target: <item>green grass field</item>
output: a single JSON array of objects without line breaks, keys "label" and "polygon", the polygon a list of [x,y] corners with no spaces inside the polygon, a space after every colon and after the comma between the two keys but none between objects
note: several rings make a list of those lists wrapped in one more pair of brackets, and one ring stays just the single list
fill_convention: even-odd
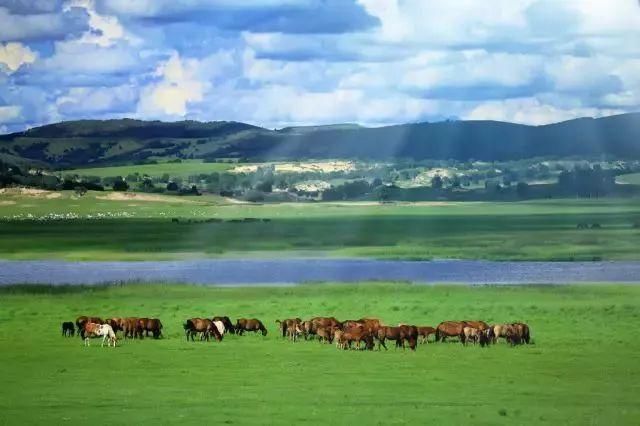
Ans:
[{"label": "green grass field", "polygon": [[[79,199],[67,191],[56,198],[5,193],[0,198],[0,258],[20,259],[43,258],[98,260],[170,259],[230,256],[359,256],[380,258],[415,259],[451,258],[509,260],[550,260],[639,259],[640,230],[632,225],[640,222],[640,201],[635,199],[617,200],[551,200],[511,203],[356,203],[238,204],[219,197],[178,197],[154,196],[154,201],[133,198],[121,200],[108,199],[115,193],[91,193]],[[600,223],[603,229],[575,229],[578,223]],[[270,219],[270,221],[233,223],[228,220],[244,218]],[[34,220],[50,216],[74,218],[66,220]],[[180,218],[180,224],[172,223],[170,218]],[[216,219],[221,222],[204,222],[208,219]]]},{"label": "green grass field", "polygon": [[[640,287],[611,285],[504,287],[427,286],[364,283],[360,285],[321,284],[287,288],[215,288],[169,285],[135,285],[89,289],[70,288],[2,289],[0,317],[0,424],[136,424],[145,423],[179,424],[408,424],[637,424],[640,420],[640,341],[632,336],[640,315]],[[397,350],[366,352],[344,351],[314,342],[289,343],[276,336],[276,318],[333,315],[341,319],[375,316],[389,324],[405,322],[432,326],[445,319],[483,319],[490,322],[525,321],[530,325],[535,344],[511,348],[502,343],[486,349],[453,343],[421,345],[416,352]],[[149,316],[162,318],[166,337],[160,340],[124,341],[119,348],[100,348],[98,340],[85,349],[78,338],[60,338],[59,323],[82,314],[109,316]],[[229,336],[222,342],[186,342],[180,325],[186,317],[222,315],[262,318],[270,332],[268,336]]]},{"label": "green grass field", "polygon": [[97,176],[102,178],[106,177],[125,176],[138,172],[141,176],[146,175],[153,177],[159,177],[166,173],[173,178],[177,177],[184,178],[192,175],[207,174],[224,171],[234,167],[234,164],[224,163],[205,163],[200,160],[184,160],[180,163],[166,163],[139,165],[116,166],[89,168],[66,170],[61,173],[66,174],[77,174],[81,176]]}]

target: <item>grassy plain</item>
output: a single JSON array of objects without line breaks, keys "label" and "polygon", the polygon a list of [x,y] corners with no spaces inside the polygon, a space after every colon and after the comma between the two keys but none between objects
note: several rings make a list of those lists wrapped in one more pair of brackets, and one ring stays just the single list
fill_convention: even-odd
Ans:
[{"label": "grassy plain", "polygon": [[[134,285],[88,289],[77,288],[1,289],[0,332],[0,424],[136,424],[153,422],[163,424],[406,424],[638,424],[640,420],[640,340],[630,337],[629,325],[640,321],[640,287],[611,285],[504,287],[428,286],[363,283],[359,285],[320,284],[286,288],[216,288],[164,285]],[[513,348],[503,344],[484,349],[452,343],[423,345],[414,353],[393,350],[368,352],[343,351],[313,342],[289,343],[276,336],[275,319],[295,316],[308,317],[328,314],[343,319],[375,315],[388,324],[406,322],[432,326],[445,319],[480,318],[493,322],[522,320],[530,324],[535,344]],[[62,338],[59,334],[59,323],[82,314],[109,316],[143,315],[162,318],[166,336],[163,340],[125,341],[117,349],[100,348],[98,340],[85,349],[78,338]],[[228,336],[222,343],[186,342],[180,325],[186,317],[212,315],[260,317],[270,330],[269,336]]]},{"label": "grassy plain", "polygon": [[126,177],[128,175],[136,173],[153,177],[159,177],[164,174],[168,174],[173,178],[178,177],[185,178],[192,175],[205,174],[210,174],[216,172],[221,172],[229,169],[235,167],[235,164],[225,163],[206,163],[200,160],[182,160],[182,163],[162,163],[156,164],[134,165],[116,166],[89,168],[66,170],[61,173],[66,174],[77,174],[81,176],[97,176],[102,178],[120,176]]},{"label": "grassy plain", "polygon": [[[640,229],[632,225],[640,222],[640,201],[632,199],[618,200],[551,200],[511,203],[354,203],[240,204],[218,197],[176,197],[135,195],[131,198],[110,192],[89,194],[80,199],[67,192],[53,199],[46,195],[2,194],[0,201],[0,258],[20,259],[45,258],[96,260],[172,259],[229,256],[355,256],[408,259],[458,258],[504,260],[639,260]],[[599,223],[602,229],[575,229],[578,223]],[[230,221],[244,218],[268,219],[254,222]]]}]

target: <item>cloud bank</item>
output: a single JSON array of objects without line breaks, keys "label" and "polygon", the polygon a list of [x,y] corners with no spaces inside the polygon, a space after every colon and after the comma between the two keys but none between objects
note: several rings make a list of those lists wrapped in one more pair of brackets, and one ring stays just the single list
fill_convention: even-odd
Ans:
[{"label": "cloud bank", "polygon": [[268,127],[346,122],[374,125],[448,119],[489,119],[541,124],[583,116],[598,116],[640,110],[640,6],[636,0],[496,0],[490,3],[472,0],[444,1],[416,0],[182,0],[0,0],[0,123],[4,131],[15,131],[54,121],[90,118],[132,117],[150,119],[238,120]]}]

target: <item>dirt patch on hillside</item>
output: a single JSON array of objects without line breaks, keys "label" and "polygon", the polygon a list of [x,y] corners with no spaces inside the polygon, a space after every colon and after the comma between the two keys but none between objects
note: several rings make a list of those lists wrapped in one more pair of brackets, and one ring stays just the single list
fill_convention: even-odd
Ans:
[{"label": "dirt patch on hillside", "polygon": [[31,197],[38,198],[42,198],[53,199],[61,197],[63,195],[59,192],[57,192],[39,189],[19,187],[14,188],[4,188],[0,189],[0,195],[25,195]]},{"label": "dirt patch on hillside", "polygon": [[343,171],[351,171],[356,169],[356,164],[351,161],[321,161],[317,162],[275,163],[260,164],[258,165],[245,165],[237,166],[230,170],[231,173],[248,173],[255,172],[259,167],[263,167],[272,164],[276,172],[318,172],[325,173]]},{"label": "dirt patch on hillside", "polygon": [[134,201],[157,202],[165,202],[191,204],[199,204],[199,202],[185,198],[173,197],[169,197],[157,195],[134,193],[114,192],[103,196],[96,196],[96,199],[115,201]]}]

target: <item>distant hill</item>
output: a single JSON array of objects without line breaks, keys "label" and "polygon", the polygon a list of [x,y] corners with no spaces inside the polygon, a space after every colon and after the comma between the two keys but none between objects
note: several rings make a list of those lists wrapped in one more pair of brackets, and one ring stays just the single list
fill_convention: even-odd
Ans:
[{"label": "distant hill", "polygon": [[499,161],[548,156],[597,156],[604,155],[621,158],[640,158],[640,112],[594,119],[583,118],[542,126],[533,126],[493,121],[453,121],[407,124],[375,128],[368,128],[350,124],[298,127],[272,130],[237,122],[200,122],[192,121],[170,122],[132,120],[87,120],[64,122],[34,128],[26,131],[0,136],[0,154],[22,158],[28,161],[44,162],[56,167],[98,164],[121,164],[154,159],[185,158],[243,158],[251,160],[283,160],[339,158],[381,160],[406,159],[442,159]]}]

